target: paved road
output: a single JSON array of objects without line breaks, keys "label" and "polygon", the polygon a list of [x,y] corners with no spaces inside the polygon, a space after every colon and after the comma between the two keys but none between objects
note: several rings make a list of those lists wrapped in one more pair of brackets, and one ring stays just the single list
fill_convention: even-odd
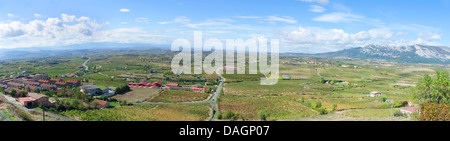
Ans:
[{"label": "paved road", "polygon": [[213,115],[211,119],[211,121],[214,121],[216,119],[217,113],[217,109],[218,111],[216,104],[216,100],[222,89],[223,82],[224,78],[223,77],[219,72],[217,69],[216,74],[218,75],[222,78],[221,79],[216,91],[211,99],[207,101],[195,102],[169,102],[163,103],[165,102],[151,103],[131,103],[134,105],[158,105],[175,104],[201,104],[208,103],[212,105],[213,107]]},{"label": "paved road", "polygon": [[86,66],[87,62],[90,61],[91,58],[89,56],[88,60],[85,61],[82,65],[84,68],[85,66],[85,70],[86,72],[89,68],[90,67]]}]

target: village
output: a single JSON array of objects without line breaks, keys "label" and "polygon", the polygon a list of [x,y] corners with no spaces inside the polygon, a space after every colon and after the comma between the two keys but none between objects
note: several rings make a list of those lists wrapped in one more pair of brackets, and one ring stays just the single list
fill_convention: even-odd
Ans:
[{"label": "village", "polygon": [[[111,107],[107,99],[117,94],[114,89],[108,88],[100,89],[100,87],[93,84],[83,85],[80,80],[75,80],[69,79],[65,81],[59,78],[50,78],[48,74],[37,73],[31,75],[0,79],[0,92],[3,92],[6,96],[14,98],[16,102],[20,103],[23,106],[28,108],[43,107],[53,107],[60,103],[50,98],[50,96],[62,94],[69,95],[73,95],[80,92],[93,99],[89,104],[93,107],[99,109],[107,108]],[[183,87],[176,83],[167,83],[165,86],[160,80],[152,83],[148,82],[143,82],[137,83],[131,82],[127,84],[128,92],[131,88],[136,89],[156,89],[179,90],[190,91],[202,93],[210,89],[209,88],[205,88],[200,84],[196,84],[189,87]],[[69,77],[76,77],[72,73],[66,76]],[[211,84],[210,82],[206,82],[205,85]]]}]

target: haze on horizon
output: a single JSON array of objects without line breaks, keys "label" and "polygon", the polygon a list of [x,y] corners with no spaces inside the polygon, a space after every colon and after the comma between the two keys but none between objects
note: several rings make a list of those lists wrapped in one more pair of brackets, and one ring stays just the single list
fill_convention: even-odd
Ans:
[{"label": "haze on horizon", "polygon": [[236,0],[190,1],[173,0],[159,1],[154,0],[130,1],[119,0],[115,1],[100,0],[92,1],[85,0],[73,1],[45,0],[40,1],[28,0],[0,0],[0,48],[39,47],[64,46],[93,43],[110,43],[170,45],[174,39],[182,38],[193,39],[193,31],[202,31],[204,39],[212,38],[225,39],[280,39],[280,52],[313,53],[328,52],[372,44],[397,45],[425,44],[429,45],[450,46],[450,40],[448,36],[450,29],[446,27],[450,24],[450,1],[442,0],[435,0],[425,1],[421,0],[399,1],[382,0],[372,1],[338,0],[303,0],[259,1],[255,0],[241,1]]}]

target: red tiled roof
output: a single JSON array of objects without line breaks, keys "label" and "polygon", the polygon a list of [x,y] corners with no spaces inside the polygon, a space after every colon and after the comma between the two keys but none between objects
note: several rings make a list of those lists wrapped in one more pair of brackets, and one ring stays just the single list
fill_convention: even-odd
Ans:
[{"label": "red tiled roof", "polygon": [[67,77],[72,77],[76,75],[72,73],[72,74],[67,75]]},{"label": "red tiled roof", "polygon": [[19,101],[25,101],[26,102],[30,101],[34,101],[37,99],[30,97],[22,97],[17,99],[19,99]]},{"label": "red tiled roof", "polygon": [[67,80],[68,83],[77,83],[81,81],[78,80]]},{"label": "red tiled roof", "polygon": [[49,83],[44,83],[42,84],[41,85],[41,86],[48,87],[52,87],[53,85]]},{"label": "red tiled roof", "polygon": [[96,99],[92,102],[98,102],[98,104],[103,106],[109,102],[102,100]]},{"label": "red tiled roof", "polygon": [[180,85],[177,83],[168,83],[167,82],[166,87],[178,87]]},{"label": "red tiled roof", "polygon": [[155,82],[151,84],[161,86],[162,84],[162,82],[158,81]]},{"label": "red tiled roof", "polygon": [[6,84],[11,85],[18,86],[22,84],[14,82],[13,82],[9,82]]},{"label": "red tiled roof", "polygon": [[44,80],[40,79],[42,80],[38,80],[38,82],[45,83],[50,83],[50,81],[48,80]]},{"label": "red tiled roof", "polygon": [[32,90],[36,89],[38,86],[39,85],[26,85],[25,87],[26,89],[29,88]]},{"label": "red tiled roof", "polygon": [[54,84],[61,85],[67,85],[67,82],[63,82],[59,81],[61,82],[57,82]]},{"label": "red tiled roof", "polygon": [[150,83],[145,82],[142,82],[138,84],[141,85],[145,86]]}]

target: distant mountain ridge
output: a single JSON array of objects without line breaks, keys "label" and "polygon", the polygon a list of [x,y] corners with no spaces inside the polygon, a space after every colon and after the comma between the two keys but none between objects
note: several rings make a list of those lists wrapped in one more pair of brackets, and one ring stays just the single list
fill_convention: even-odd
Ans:
[{"label": "distant mountain ridge", "polygon": [[344,57],[366,59],[382,59],[400,62],[405,63],[423,63],[446,64],[450,64],[450,47],[438,46],[419,45],[401,46],[377,45],[368,45],[363,47],[357,47],[346,49],[340,51],[325,53],[317,54],[315,55],[326,57],[324,56],[331,57]]},{"label": "distant mountain ridge", "polygon": [[[343,57],[365,59],[382,59],[404,63],[421,63],[444,64],[450,64],[450,48],[443,46],[416,45],[402,46],[376,45],[368,45],[363,47],[355,47],[333,52],[316,54],[294,53],[286,53],[295,55],[308,56],[333,57]],[[5,60],[32,58],[59,56],[63,56],[82,55],[87,52],[95,50],[125,50],[148,49],[170,50],[170,46],[166,45],[140,44],[116,43],[91,43],[87,44],[81,44],[56,47],[42,47],[22,48],[4,49],[0,50],[0,61]]]}]

